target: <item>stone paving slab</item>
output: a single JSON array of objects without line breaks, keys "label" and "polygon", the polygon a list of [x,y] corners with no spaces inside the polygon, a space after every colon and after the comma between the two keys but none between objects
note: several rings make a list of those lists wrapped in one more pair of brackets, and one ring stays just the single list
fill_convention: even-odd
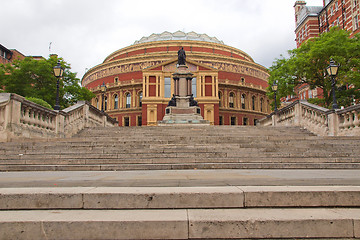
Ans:
[{"label": "stone paving slab", "polygon": [[172,187],[188,187],[211,186],[329,186],[333,185],[344,186],[360,186],[360,170],[356,169],[337,170],[321,169],[237,169],[193,170],[164,170],[150,171],[146,170],[132,171],[71,171],[11,172],[0,172],[0,188],[37,187],[149,187],[153,186]]},{"label": "stone paving slab", "polygon": [[189,238],[196,238],[268,238],[355,238],[354,232],[358,232],[354,226],[354,221],[360,220],[360,209],[283,209],[232,209],[188,210],[189,218]]},{"label": "stone paving slab", "polygon": [[51,211],[39,210],[34,211],[1,211],[0,218],[0,239],[90,239],[188,239],[188,231],[187,210],[134,210],[130,211],[124,210],[55,210]]}]

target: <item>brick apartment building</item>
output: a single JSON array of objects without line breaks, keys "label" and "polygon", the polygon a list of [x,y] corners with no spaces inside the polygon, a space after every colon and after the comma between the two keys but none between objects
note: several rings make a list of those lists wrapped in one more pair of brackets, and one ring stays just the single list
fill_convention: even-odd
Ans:
[{"label": "brick apartment building", "polygon": [[0,44],[0,64],[5,64],[13,62],[16,59],[24,59],[25,57],[26,56],[17,50],[15,49],[9,49]]},{"label": "brick apartment building", "polygon": [[[360,32],[359,20],[360,12],[360,0],[323,0],[323,6],[307,6],[306,1],[296,1],[294,6],[295,10],[295,31],[296,39],[295,39],[297,47],[300,47],[302,43],[311,38],[316,37],[320,34],[329,31],[330,27],[337,26],[351,32],[351,36]],[[295,90],[296,96],[290,96],[286,98],[286,101],[291,101],[299,99],[306,99],[318,97],[321,97],[323,93],[321,89],[311,89],[308,85],[305,84],[297,86]]]}]

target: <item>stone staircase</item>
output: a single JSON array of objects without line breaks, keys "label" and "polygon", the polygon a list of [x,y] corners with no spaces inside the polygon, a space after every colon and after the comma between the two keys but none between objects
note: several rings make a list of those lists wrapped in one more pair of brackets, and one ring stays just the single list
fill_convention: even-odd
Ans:
[{"label": "stone staircase", "polygon": [[71,171],[79,170],[84,171],[156,170],[187,169],[331,169],[360,169],[360,137],[318,137],[303,129],[292,127],[256,127],[234,126],[197,126],[192,126],[134,127],[130,128],[100,128],[86,129],[74,137],[69,139],[27,140],[0,144],[0,171],[54,171],[58,170]]},{"label": "stone staircase", "polygon": [[[214,186],[170,187],[157,183],[151,187],[116,187],[82,187],[81,183],[76,184],[76,177],[81,178],[77,172],[71,172],[75,178],[73,187],[60,187],[55,184],[51,187],[36,187],[36,181],[28,188],[0,187],[0,239],[271,239],[360,239],[360,186],[309,186]],[[58,170],[84,171],[155,170],[218,169],[209,171],[231,171],[223,169],[291,169],[331,169],[332,173],[360,168],[360,137],[318,137],[303,129],[292,127],[197,126],[166,126],[162,127],[106,128],[87,129],[71,139],[27,140],[0,144],[0,171],[48,171],[53,179],[59,179],[50,171]]]},{"label": "stone staircase", "polygon": [[0,239],[360,239],[360,186],[298,187],[284,186],[229,186],[223,187],[123,188],[86,187],[64,188],[0,188]]}]

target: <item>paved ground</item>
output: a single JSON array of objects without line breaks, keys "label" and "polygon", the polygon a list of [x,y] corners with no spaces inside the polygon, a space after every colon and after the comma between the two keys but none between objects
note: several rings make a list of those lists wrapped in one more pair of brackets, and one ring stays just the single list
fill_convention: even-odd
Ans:
[{"label": "paved ground", "polygon": [[175,187],[180,186],[230,186],[255,185],[270,186],[275,185],[282,186],[287,185],[300,186],[337,185],[343,185],[360,186],[360,170],[180,170],[164,171],[128,171],[108,172],[84,171],[80,172],[76,171],[42,172],[0,172],[0,188],[21,187],[47,187],[56,186],[61,187],[102,186],[106,187],[145,186],[171,186]]}]

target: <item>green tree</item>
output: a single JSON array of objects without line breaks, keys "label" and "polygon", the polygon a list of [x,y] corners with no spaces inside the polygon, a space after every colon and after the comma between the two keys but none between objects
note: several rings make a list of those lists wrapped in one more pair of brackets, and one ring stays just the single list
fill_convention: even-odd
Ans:
[{"label": "green tree", "polygon": [[[334,27],[329,32],[322,34],[318,37],[309,40],[296,49],[288,51],[289,58],[282,57],[274,62],[270,70],[269,84],[271,85],[274,81],[278,82],[279,89],[278,94],[279,98],[294,94],[294,87],[303,84],[308,84],[311,89],[320,88],[323,90],[323,99],[315,102],[319,103],[323,103],[325,107],[330,107],[332,102],[331,93],[331,78],[325,73],[331,58],[341,66],[337,78],[337,85],[338,89],[337,94],[339,98],[339,103],[346,104],[350,103],[349,99],[353,97],[350,93],[355,94],[355,98],[359,98],[360,78],[359,79],[360,69],[360,39],[359,34],[351,38],[349,32]],[[347,88],[352,86],[356,91]],[[269,91],[269,96],[274,95]]]},{"label": "green tree", "polygon": [[41,99],[47,102],[52,106],[55,106],[56,90],[56,84],[57,80],[53,74],[53,68],[59,59],[61,61],[61,65],[65,68],[63,76],[60,80],[60,89],[59,93],[60,105],[62,109],[71,105],[80,100],[90,101],[95,96],[88,90],[80,86],[80,79],[76,78],[76,73],[71,72],[71,68],[69,64],[64,61],[64,60],[53,55],[46,59],[38,60],[28,57],[22,60],[15,60],[12,64],[0,65],[0,83],[2,87],[7,92],[15,93],[25,97],[33,97]]}]

